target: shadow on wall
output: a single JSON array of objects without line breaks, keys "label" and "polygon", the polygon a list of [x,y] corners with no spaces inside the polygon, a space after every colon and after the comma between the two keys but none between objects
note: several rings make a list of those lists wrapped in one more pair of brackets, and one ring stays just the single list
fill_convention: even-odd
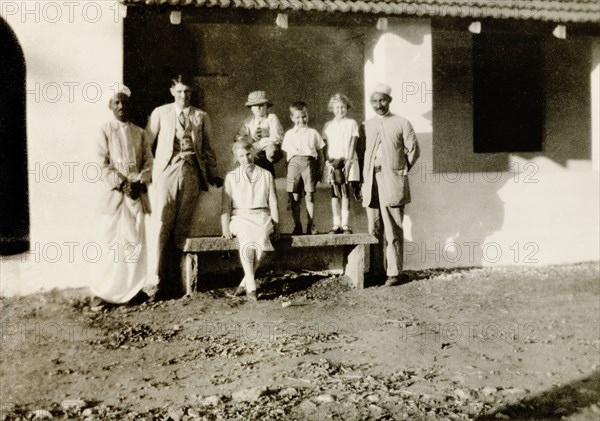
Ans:
[{"label": "shadow on wall", "polygon": [[405,267],[413,269],[454,266],[480,266],[494,261],[502,250],[485,242],[486,238],[502,228],[504,220],[505,205],[497,192],[511,179],[512,175],[500,172],[441,172],[433,170],[433,164],[425,158],[431,155],[431,134],[418,133],[423,159],[411,170],[410,183],[412,202],[406,207],[405,228]]},{"label": "shadow on wall", "polygon": [[[127,17],[125,31],[125,82],[134,92],[140,92],[135,105],[135,122],[143,126],[153,107],[172,101],[169,91],[169,79],[173,73],[182,72],[194,77],[196,94],[191,103],[209,112],[213,125],[213,145],[220,160],[221,172],[231,169],[230,146],[234,136],[250,113],[244,105],[249,91],[265,90],[274,106],[271,111],[277,115],[285,130],[291,127],[288,106],[293,101],[303,100],[309,104],[310,126],[320,130],[331,116],[327,109],[328,98],[340,90],[353,100],[355,107],[352,113],[358,121],[363,117],[363,81],[362,66],[356,66],[364,60],[362,38],[352,30],[344,27],[314,26],[296,26],[283,30],[258,16],[251,22],[245,22],[252,14],[231,14],[195,15],[177,25],[170,25],[167,13],[156,10],[144,10],[137,8]],[[285,164],[278,165],[278,177],[285,173]]]},{"label": "shadow on wall", "polygon": [[477,421],[496,420],[500,418],[513,419],[541,420],[562,419],[580,411],[582,415],[581,419],[593,419],[597,417],[597,406],[594,410],[586,408],[592,405],[596,405],[600,399],[600,373],[596,371],[588,377],[580,379],[565,385],[561,385],[533,397],[525,399],[513,405],[509,405],[494,412],[476,418]]},{"label": "shadow on wall", "polygon": [[[199,65],[198,56],[194,53],[199,50],[199,39],[194,37],[189,26],[185,25],[170,25],[168,14],[142,8],[135,13],[131,13],[125,21],[124,40],[124,82],[131,90],[135,99],[132,104],[132,121],[142,127],[146,126],[147,119],[154,108],[174,101],[170,93],[171,79],[179,73],[191,78],[198,73]],[[193,86],[192,105],[202,108],[204,98],[202,89],[197,86]]]},{"label": "shadow on wall", "polygon": [[[504,63],[487,63],[488,67],[474,60],[478,58],[474,51],[476,37],[468,32],[438,26],[434,23],[432,32],[433,50],[433,114],[435,118],[433,122],[434,143],[433,154],[434,167],[436,171],[462,172],[471,171],[511,171],[511,154],[527,160],[537,160],[545,158],[564,167],[572,160],[584,160],[589,162],[591,158],[591,113],[590,76],[591,68],[589,39],[576,37],[562,40],[547,37],[539,41],[536,52],[541,59],[535,63],[543,81],[535,101],[541,108],[541,116],[539,131],[541,139],[523,139],[537,144],[538,151],[528,152],[513,144],[508,151],[491,153],[475,153],[475,144],[484,151],[489,139],[481,135],[476,140],[473,127],[479,123],[475,110],[477,97],[485,110],[489,99],[476,87],[493,86],[494,76],[487,69],[500,66]],[[493,133],[508,132],[501,127],[510,123],[491,118],[486,124],[495,124],[499,126]],[[510,81],[500,78],[498,96],[508,90]],[[507,96],[505,100],[510,102],[505,107],[511,107],[511,101],[518,101]],[[493,50],[488,52],[490,57],[498,59]],[[500,143],[511,144],[510,139]]]},{"label": "shadow on wall", "polygon": [[[256,21],[245,22],[251,14],[236,15],[233,11],[231,16],[216,13],[210,16],[196,15],[178,25],[170,25],[167,14],[159,11],[143,11],[136,7],[128,17],[125,24],[125,81],[136,96],[134,121],[144,127],[148,116],[154,107],[172,101],[169,91],[169,78],[173,72],[183,72],[193,76],[195,94],[192,103],[208,112],[212,123],[212,144],[217,156],[220,171],[223,175],[232,168],[231,144],[242,123],[252,113],[244,106],[249,91],[265,90],[274,106],[271,111],[278,116],[284,130],[291,128],[288,105],[293,101],[302,100],[309,104],[309,126],[321,131],[325,122],[333,118],[326,108],[331,94],[341,91],[353,101],[352,117],[361,122],[364,115],[364,87],[363,66],[356,64],[364,61],[363,38],[357,30],[343,26],[299,25],[283,30],[258,16]],[[221,198],[220,190],[212,189],[207,193],[202,193],[190,235],[212,235],[220,233],[219,215]],[[285,212],[287,200],[284,188],[286,165],[284,159],[275,167],[284,221],[292,218]],[[318,201],[324,202],[321,230],[328,231],[330,227],[329,193],[322,188]]]},{"label": "shadow on wall", "polygon": [[[421,144],[431,147],[421,155],[432,158],[422,160],[411,177],[414,199],[407,212],[414,224],[412,243],[405,252],[409,268],[464,265],[536,263],[538,259],[526,260],[543,245],[542,257],[562,261],[565,257],[548,237],[546,224],[551,222],[550,215],[572,220],[578,209],[566,199],[557,207],[543,205],[552,200],[552,180],[555,174],[564,174],[563,182],[555,186],[557,197],[565,196],[578,189],[567,185],[570,179],[576,180],[573,174],[566,174],[574,169],[591,169],[590,52],[589,39],[579,38],[559,40],[546,37],[538,43],[544,83],[538,99],[543,111],[538,150],[533,152],[520,152],[519,146],[508,152],[474,152],[490,139],[482,135],[477,140],[473,129],[476,124],[475,100],[479,84],[475,79],[492,77],[475,64],[474,43],[475,35],[450,28],[434,26],[432,32],[433,56],[433,138]],[[506,243],[500,244],[490,242],[491,237]],[[538,171],[546,176],[538,181]],[[568,197],[578,198],[576,194]]]}]

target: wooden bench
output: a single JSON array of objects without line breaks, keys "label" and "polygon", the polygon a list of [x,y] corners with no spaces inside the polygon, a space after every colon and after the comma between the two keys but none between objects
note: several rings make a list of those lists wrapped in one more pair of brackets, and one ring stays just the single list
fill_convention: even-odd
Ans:
[{"label": "wooden bench", "polygon": [[[265,250],[273,252],[266,254],[261,263],[261,267],[274,267],[278,269],[314,269],[343,270],[344,275],[348,277],[351,285],[355,288],[364,289],[364,275],[369,267],[369,246],[378,242],[375,236],[364,233],[356,234],[340,234],[332,235],[328,234],[306,235],[282,235],[279,240],[273,243],[275,249]],[[201,273],[212,273],[220,260],[220,252],[239,250],[239,244],[236,238],[230,240],[220,237],[197,237],[187,239],[184,248],[185,259],[183,271],[183,276],[187,295],[192,295],[198,288]],[[227,262],[226,270],[231,270],[231,262]],[[239,256],[236,252],[235,260],[239,266]]]}]

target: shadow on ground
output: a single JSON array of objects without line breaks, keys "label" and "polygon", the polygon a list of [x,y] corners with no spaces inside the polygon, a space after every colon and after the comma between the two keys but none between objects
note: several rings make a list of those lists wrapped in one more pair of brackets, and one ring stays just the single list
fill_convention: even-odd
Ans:
[{"label": "shadow on ground", "polygon": [[[259,269],[257,276],[261,300],[270,300],[282,297],[287,297],[310,292],[311,287],[317,283],[329,279],[338,281],[330,284],[327,292],[332,296],[351,289],[345,278],[325,271],[276,271]],[[203,285],[203,292],[210,294],[216,298],[225,296],[237,287],[243,276],[243,270],[239,269],[225,274],[212,274],[204,276]],[[403,283],[416,282],[445,275],[464,274],[481,269],[477,267],[461,267],[459,268],[442,268],[411,271],[403,271]],[[367,274],[365,278],[365,287],[374,287],[383,285],[386,280],[386,276],[371,276]]]},{"label": "shadow on ground", "polygon": [[562,419],[571,415],[580,410],[591,412],[587,415],[583,414],[584,419],[600,419],[600,413],[600,378],[600,372],[596,371],[592,375],[567,384],[558,386],[535,396],[523,400],[516,404],[510,405],[475,419],[479,421],[485,421],[496,420],[500,418],[518,420],[547,420]]},{"label": "shadow on ground", "polygon": [[[441,268],[417,270],[406,270],[402,272],[402,279],[404,284],[428,279],[440,276],[461,273],[467,273],[472,271],[481,269],[481,267],[459,267],[455,268]],[[366,274],[365,279],[365,287],[369,287],[380,286],[384,284],[386,280],[386,276],[382,274]]]},{"label": "shadow on ground", "polygon": [[[291,272],[275,273],[273,272],[261,273],[260,268],[257,277],[259,285],[260,300],[272,300],[284,296],[291,296],[298,293],[307,292],[312,286],[318,282],[336,276],[323,272],[314,272],[309,273],[299,272]],[[224,296],[228,293],[234,292],[227,290],[236,288],[243,277],[243,272],[241,270],[222,275],[218,274],[210,275],[205,277],[205,291],[216,297]],[[343,285],[343,289],[349,289],[343,281],[339,283]]]}]

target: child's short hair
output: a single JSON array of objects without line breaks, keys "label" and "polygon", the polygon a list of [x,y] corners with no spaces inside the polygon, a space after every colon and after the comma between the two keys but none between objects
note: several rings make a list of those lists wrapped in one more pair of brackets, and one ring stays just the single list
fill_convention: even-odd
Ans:
[{"label": "child's short hair", "polygon": [[297,111],[306,111],[308,110],[308,106],[305,102],[301,101],[296,101],[292,103],[291,104],[289,108],[291,114],[294,110]]},{"label": "child's short hair", "polygon": [[171,87],[175,87],[178,83],[180,83],[191,88],[193,86],[192,84],[192,80],[189,76],[181,74],[176,74],[170,81],[170,85]]},{"label": "child's short hair", "polygon": [[234,139],[234,142],[231,149],[233,155],[235,155],[237,149],[241,149],[252,152],[253,157],[255,153],[252,140],[250,139],[249,135],[245,134],[237,134]]},{"label": "child's short hair", "polygon": [[347,109],[351,109],[353,106],[351,102],[346,95],[345,95],[341,93],[335,93],[330,99],[328,105],[328,111],[333,112],[333,107],[334,103],[339,102],[343,103],[346,107]]}]

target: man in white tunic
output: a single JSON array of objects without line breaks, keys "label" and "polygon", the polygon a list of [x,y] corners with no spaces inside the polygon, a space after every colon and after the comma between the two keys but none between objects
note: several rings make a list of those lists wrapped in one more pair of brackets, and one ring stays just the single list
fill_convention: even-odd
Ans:
[{"label": "man in white tunic", "polygon": [[146,187],[150,182],[153,160],[149,140],[144,129],[130,122],[128,112],[131,93],[125,86],[109,101],[109,108],[113,111],[115,119],[103,124],[97,143],[96,154],[102,168],[102,191],[100,200],[102,217],[100,241],[102,254],[98,279],[94,283],[91,289],[93,296],[91,307],[94,311],[100,310],[106,302],[119,304],[128,302],[140,292],[146,281],[147,273],[145,229],[144,224],[145,216],[151,212]]},{"label": "man in white tunic", "polygon": [[385,238],[385,267],[387,276],[386,285],[393,286],[402,282],[403,258],[403,242],[404,238],[403,227],[404,207],[411,201],[409,187],[408,173],[419,157],[419,146],[412,124],[405,118],[391,113],[389,109],[392,101],[391,88],[384,84],[378,84],[370,95],[370,104],[377,115],[363,123],[361,130],[365,143],[365,152],[363,170],[364,183],[362,191],[363,205],[367,209],[368,229],[370,234],[376,235],[382,245]]}]

